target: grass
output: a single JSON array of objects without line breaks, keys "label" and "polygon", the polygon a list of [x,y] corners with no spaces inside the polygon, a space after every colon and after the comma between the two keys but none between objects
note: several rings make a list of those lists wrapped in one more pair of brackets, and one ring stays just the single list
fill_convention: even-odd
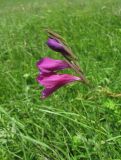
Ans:
[{"label": "grass", "polygon": [[[57,1],[53,0],[49,1],[35,0],[36,1],[28,0],[5,0],[7,1],[0,0],[0,160],[121,160],[121,97],[110,97],[107,93],[108,89],[113,93],[121,93],[121,0],[83,0],[67,1],[61,0]],[[38,73],[36,66],[36,62],[42,57],[47,56],[55,58],[62,59],[61,55],[53,52],[45,46],[47,37],[43,30],[49,27],[64,37],[78,58],[80,66],[82,67],[87,77],[94,86],[90,88],[78,83],[74,83],[60,89],[50,97],[44,101],[40,100],[40,93],[42,89],[35,80]]]}]

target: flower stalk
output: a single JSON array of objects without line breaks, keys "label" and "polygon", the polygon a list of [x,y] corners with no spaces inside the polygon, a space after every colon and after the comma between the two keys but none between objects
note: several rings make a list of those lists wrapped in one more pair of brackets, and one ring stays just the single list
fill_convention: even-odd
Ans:
[{"label": "flower stalk", "polygon": [[[65,42],[65,40],[59,35],[49,30],[46,30],[49,35],[47,42],[48,47],[52,49],[54,51],[61,53],[65,59],[66,60],[61,60],[49,58],[50,57],[45,57],[41,59],[37,62],[37,66],[39,70],[39,74],[37,78],[38,83],[43,86],[44,86],[44,90],[42,91],[41,96],[42,99],[46,98],[61,87],[66,85],[75,81],[78,81],[87,84],[89,84],[88,80],[86,79],[82,70],[77,63],[77,59],[73,52],[72,51]],[[66,69],[72,69],[79,75],[77,76],[76,76],[68,74],[62,74],[57,72]]]},{"label": "flower stalk", "polygon": [[[80,77],[84,80],[82,81],[86,84],[89,84],[89,82],[84,75],[83,71],[82,70],[78,65],[77,62],[77,58],[72,51],[65,42],[65,40],[58,34],[48,29],[46,29],[46,31],[49,35],[49,38],[54,40],[58,42],[63,48],[63,49],[64,50],[60,51],[62,55],[63,55],[66,60],[66,61],[69,65],[76,73],[80,75]],[[48,45],[49,47],[49,44]]]}]

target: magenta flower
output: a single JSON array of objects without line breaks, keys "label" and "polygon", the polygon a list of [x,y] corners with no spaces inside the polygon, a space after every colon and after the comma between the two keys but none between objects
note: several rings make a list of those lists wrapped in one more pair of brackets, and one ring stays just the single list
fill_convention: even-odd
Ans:
[{"label": "magenta flower", "polygon": [[41,59],[41,60],[37,62],[37,66],[41,72],[41,73],[45,73],[43,74],[53,72],[59,70],[65,69],[66,68],[70,68],[70,67],[66,61],[62,60],[57,60],[46,57],[44,58]]},{"label": "magenta flower", "polygon": [[65,85],[74,81],[80,81],[78,80],[82,81],[82,78],[74,76],[67,74],[57,74],[56,71],[61,70],[66,68],[70,68],[70,67],[66,61],[61,60],[57,60],[46,57],[44,58],[43,58],[39,61],[37,63],[37,67],[38,67],[40,71],[40,75],[37,78],[37,80],[40,84],[44,86],[45,88],[42,92],[42,98],[45,98],[52,94],[52,93],[61,87]]},{"label": "magenta flower", "polygon": [[[47,57],[43,58],[37,62],[37,66],[40,72],[39,77],[38,75],[37,80],[43,87],[44,85],[44,91],[43,89],[41,98],[45,98],[52,94],[52,93],[61,87],[72,82],[76,81],[80,81],[87,84],[88,82],[84,76],[83,73],[80,68],[76,63],[76,58],[74,54],[73,54],[71,50],[65,43],[61,37],[57,34],[48,30],[47,31],[49,34],[50,35],[47,41],[47,43],[48,47],[57,52],[59,52],[63,55],[66,60],[67,61],[62,60],[58,60],[52,59]],[[67,68],[69,68],[75,71],[79,76],[79,77],[67,74],[58,74],[57,71],[62,70]]]},{"label": "magenta flower", "polygon": [[42,92],[42,97],[40,98],[45,98],[52,94],[52,93],[61,87],[65,85],[74,81],[81,81],[81,78],[79,77],[74,76],[67,74],[62,74],[51,73],[47,74],[42,74],[38,76],[37,80],[40,84],[44,86],[45,88]]}]

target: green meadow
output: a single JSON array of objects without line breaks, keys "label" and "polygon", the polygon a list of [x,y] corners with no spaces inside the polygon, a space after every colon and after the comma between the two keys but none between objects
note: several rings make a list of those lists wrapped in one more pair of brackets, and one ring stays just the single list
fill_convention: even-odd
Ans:
[{"label": "green meadow", "polygon": [[[121,160],[121,0],[43,0],[0,0],[0,160]],[[64,59],[60,54],[52,51],[45,44],[47,40],[46,28],[49,28],[61,35],[66,41],[78,58],[79,65],[83,70],[87,79],[90,81],[90,87],[79,82],[75,82],[63,87],[58,90],[45,100],[41,100],[40,98],[43,87],[37,83],[36,78],[39,72],[36,66],[37,61],[43,57],[49,57],[57,59]],[[73,71],[67,70],[62,72],[76,75]]]}]

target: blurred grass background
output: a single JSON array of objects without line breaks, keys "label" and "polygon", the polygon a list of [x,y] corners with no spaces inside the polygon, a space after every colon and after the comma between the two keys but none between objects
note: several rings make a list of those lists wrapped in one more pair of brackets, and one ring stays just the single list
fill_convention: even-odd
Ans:
[{"label": "blurred grass background", "polygon": [[[114,93],[121,93],[121,0],[114,0],[54,0],[33,0],[0,0],[0,159],[3,160],[75,160],[121,160],[121,98],[113,98],[107,95],[103,90],[108,90]],[[47,37],[44,31],[45,28],[49,28],[63,36],[78,58],[80,66],[82,67],[87,77],[94,87],[90,88],[78,83],[74,83],[60,89],[50,97],[44,101],[40,100],[40,93],[42,88],[36,81],[36,77],[38,73],[36,66],[36,62],[41,58],[47,56],[58,59],[63,57],[47,48],[45,44]]]}]

